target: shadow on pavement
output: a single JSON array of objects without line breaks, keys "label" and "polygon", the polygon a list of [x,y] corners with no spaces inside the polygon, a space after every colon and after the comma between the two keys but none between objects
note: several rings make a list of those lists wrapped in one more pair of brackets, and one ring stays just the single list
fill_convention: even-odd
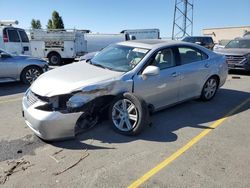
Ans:
[{"label": "shadow on pavement", "polygon": [[245,76],[250,76],[250,71],[238,70],[231,70],[230,69],[229,74],[233,74]]},{"label": "shadow on pavement", "polygon": [[[75,139],[66,141],[56,142],[52,142],[51,144],[58,147],[76,150],[82,149],[86,148],[90,150],[99,149],[116,149],[114,148],[95,146],[91,144],[87,144],[86,141],[90,139],[97,140],[104,143],[124,143],[131,142],[135,140],[144,140],[158,142],[172,142],[177,140],[178,136],[174,132],[178,130],[186,127],[190,127],[198,129],[205,129],[210,128],[202,124],[208,123],[210,125],[215,121],[225,116],[229,112],[245,100],[250,97],[249,93],[240,91],[225,89],[220,89],[217,94],[213,100],[208,102],[192,101],[186,102],[171,108],[166,109],[156,113],[151,116],[153,127],[146,127],[140,135],[133,137],[124,136],[114,132],[111,128],[110,123],[106,121],[95,127],[95,128],[77,136]],[[234,113],[237,114],[246,111],[250,106],[249,102],[236,112]]]},{"label": "shadow on pavement", "polygon": [[28,89],[29,85],[25,85],[20,82],[12,82],[8,83],[0,83],[0,96],[3,96],[16,94],[23,93]]}]

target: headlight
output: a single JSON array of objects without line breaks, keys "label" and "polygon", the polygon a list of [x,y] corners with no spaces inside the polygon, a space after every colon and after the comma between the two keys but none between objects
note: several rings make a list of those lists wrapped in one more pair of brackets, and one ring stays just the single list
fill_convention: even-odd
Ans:
[{"label": "headlight", "polygon": [[246,57],[250,62],[250,53],[246,55]]},{"label": "headlight", "polygon": [[46,63],[43,68],[45,73],[47,71],[49,70],[49,67]]},{"label": "headlight", "polygon": [[72,109],[78,109],[80,108],[87,103],[93,99],[93,96],[88,94],[78,93],[77,93],[70,98],[69,99],[66,104],[67,108]]}]

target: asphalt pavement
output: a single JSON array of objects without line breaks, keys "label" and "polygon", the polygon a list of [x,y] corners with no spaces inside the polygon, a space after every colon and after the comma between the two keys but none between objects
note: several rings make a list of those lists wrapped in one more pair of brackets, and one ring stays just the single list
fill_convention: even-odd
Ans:
[{"label": "asphalt pavement", "polygon": [[250,139],[250,74],[234,72],[229,75],[226,83],[219,91],[214,99],[210,102],[190,101],[159,112],[152,115],[152,127],[146,127],[141,135],[134,137],[123,136],[114,132],[106,120],[87,132],[79,135],[74,139],[65,141],[47,143],[36,137],[33,133],[25,124],[21,114],[21,99],[27,87],[19,83],[12,83],[0,84],[0,177],[1,187],[110,187],[144,187],[246,187],[250,187],[250,151],[249,147]]}]

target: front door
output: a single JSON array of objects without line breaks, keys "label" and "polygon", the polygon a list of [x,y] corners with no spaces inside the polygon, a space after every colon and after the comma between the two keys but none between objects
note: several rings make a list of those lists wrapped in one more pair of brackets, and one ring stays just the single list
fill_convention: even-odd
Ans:
[{"label": "front door", "polygon": [[9,28],[5,30],[7,30],[8,40],[9,41],[5,43],[5,50],[10,53],[17,54],[22,54],[23,52],[21,41],[19,35],[17,31],[18,30],[13,28]]},{"label": "front door", "polygon": [[175,56],[173,50],[169,48],[158,51],[153,57],[152,57],[148,63],[148,65],[153,65],[159,67],[160,71],[158,75],[151,76],[147,76],[147,78],[143,78],[142,74],[136,75],[134,78],[134,93],[142,97],[148,104],[152,104],[156,110],[171,104],[178,102],[179,98],[179,83],[180,75],[178,71],[178,66],[176,66]]}]

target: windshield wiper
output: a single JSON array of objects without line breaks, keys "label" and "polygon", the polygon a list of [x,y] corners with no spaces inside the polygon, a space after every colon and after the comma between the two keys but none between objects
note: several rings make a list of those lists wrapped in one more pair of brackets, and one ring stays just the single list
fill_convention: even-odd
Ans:
[{"label": "windshield wiper", "polygon": [[108,68],[100,64],[96,64],[92,63],[92,65],[103,68],[103,69],[107,69]]}]

